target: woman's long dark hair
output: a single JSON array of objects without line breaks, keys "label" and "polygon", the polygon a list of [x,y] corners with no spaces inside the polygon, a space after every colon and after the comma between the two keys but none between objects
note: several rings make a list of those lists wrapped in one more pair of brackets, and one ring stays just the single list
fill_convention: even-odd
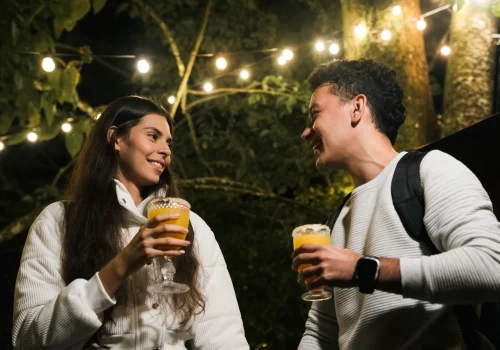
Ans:
[{"label": "woman's long dark hair", "polygon": [[[118,203],[114,178],[117,171],[117,156],[114,149],[114,142],[118,136],[127,136],[133,127],[139,124],[144,116],[150,114],[157,114],[165,117],[172,132],[173,120],[163,107],[149,99],[135,96],[121,98],[111,103],[102,114],[88,136],[76,160],[68,185],[65,206],[65,232],[63,240],[63,277],[67,285],[77,278],[89,279],[119,253],[124,247],[122,228],[126,228],[125,209]],[[180,319],[182,324],[186,324],[199,307],[203,310],[205,305],[199,284],[199,262],[194,251],[194,244],[185,249],[185,254],[174,259],[177,270],[176,280],[190,285],[190,292],[174,295],[171,301],[171,309]],[[159,188],[168,185],[167,196],[179,197],[179,190],[172,172],[167,167],[160,177],[159,184],[144,189],[142,194],[144,198]],[[118,303],[126,301],[127,289],[125,284],[117,293]],[[108,143],[108,129],[113,126],[117,126],[112,138]],[[101,328],[91,340],[101,343]],[[111,309],[105,312],[103,323],[111,320]],[[187,239],[194,243],[194,233],[191,226]]]}]

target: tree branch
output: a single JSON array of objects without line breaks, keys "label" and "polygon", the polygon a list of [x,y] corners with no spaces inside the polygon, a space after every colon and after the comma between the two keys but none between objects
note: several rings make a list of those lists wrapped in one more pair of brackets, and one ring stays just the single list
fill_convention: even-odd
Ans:
[{"label": "tree branch", "polygon": [[59,169],[58,173],[57,173],[52,182],[53,185],[57,185],[58,182],[61,177],[67,170],[71,168],[71,167],[74,163],[76,159],[77,158],[73,158],[70,162],[63,167]]},{"label": "tree branch", "polygon": [[162,31],[168,42],[175,58],[180,77],[183,77],[185,72],[185,66],[181,58],[179,50],[174,38],[167,25],[165,21],[164,21],[159,17],[151,6],[145,4],[139,0],[138,4],[143,7],[146,12],[158,25]]},{"label": "tree branch", "polygon": [[11,223],[5,227],[0,231],[0,244],[14,237],[29,228],[29,227],[41,211],[41,208],[38,208],[21,217],[16,219]]},{"label": "tree branch", "polygon": [[207,169],[212,176],[214,175],[213,169],[212,169],[203,157],[200,150],[198,141],[191,116],[189,112],[185,112],[184,115],[187,121],[189,129],[189,131],[193,144],[194,148],[199,160]]},{"label": "tree branch", "polygon": [[171,114],[173,118],[175,118],[175,114],[179,105],[181,98],[185,93],[187,89],[187,83],[191,74],[194,64],[197,55],[203,39],[208,21],[209,16],[212,2],[212,0],[208,0],[202,24],[194,47],[190,55],[185,74],[184,74],[181,82],[177,91],[175,101],[171,109]]},{"label": "tree branch", "polygon": [[267,94],[275,96],[282,96],[293,97],[299,100],[306,102],[308,102],[299,97],[290,93],[261,89],[237,88],[222,88],[208,92],[197,90],[188,90],[188,93],[194,95],[209,95],[209,96],[197,99],[186,106],[186,110],[188,110],[199,104],[218,98],[235,94],[242,93],[248,93],[246,94],[256,93]]}]

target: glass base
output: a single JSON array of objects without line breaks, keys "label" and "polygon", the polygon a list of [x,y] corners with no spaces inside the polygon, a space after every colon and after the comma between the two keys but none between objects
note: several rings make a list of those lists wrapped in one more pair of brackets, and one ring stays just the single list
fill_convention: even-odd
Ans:
[{"label": "glass base", "polygon": [[153,294],[179,294],[184,293],[190,290],[189,286],[185,284],[172,282],[173,281],[165,281],[154,285],[148,286],[147,291]]},{"label": "glass base", "polygon": [[321,301],[330,299],[332,297],[332,293],[330,291],[322,289],[318,289],[316,290],[312,290],[307,292],[302,295],[302,299],[306,301]]}]

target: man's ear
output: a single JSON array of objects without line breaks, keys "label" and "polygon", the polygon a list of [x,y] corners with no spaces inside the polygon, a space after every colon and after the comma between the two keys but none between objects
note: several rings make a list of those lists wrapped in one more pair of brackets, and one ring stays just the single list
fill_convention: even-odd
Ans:
[{"label": "man's ear", "polygon": [[107,139],[108,143],[114,142],[114,147],[115,151],[119,151],[120,149],[120,147],[121,139],[117,138],[118,137],[113,137],[115,132],[117,128],[116,126],[111,126],[108,130],[107,135]]},{"label": "man's ear", "polygon": [[367,98],[364,94],[360,94],[356,96],[351,100],[352,111],[351,114],[351,124],[352,126],[356,126],[361,120],[364,115],[366,115],[365,110],[366,112],[367,102]]}]

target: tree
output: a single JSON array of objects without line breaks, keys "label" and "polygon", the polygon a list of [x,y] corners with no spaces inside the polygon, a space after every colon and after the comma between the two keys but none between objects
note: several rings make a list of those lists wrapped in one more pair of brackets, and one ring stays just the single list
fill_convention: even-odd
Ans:
[{"label": "tree", "polygon": [[[428,74],[428,69],[422,32],[417,29],[416,23],[420,16],[420,6],[418,0],[391,1],[379,0],[375,1],[357,0],[342,0],[342,12],[344,27],[344,36],[345,56],[352,59],[364,57],[374,58],[389,65],[395,69],[405,92],[405,103],[407,119],[400,132],[397,143],[400,149],[409,148],[424,144],[437,138],[435,113],[431,96]],[[385,30],[389,30],[392,36],[391,41],[384,41],[381,34]],[[391,10],[396,4],[401,10],[401,15],[394,15]]]},{"label": "tree", "polygon": [[491,4],[489,0],[485,2],[471,2],[458,11],[453,13],[450,28],[450,42],[451,54],[448,58],[444,96],[443,136],[445,136],[471,125],[490,115],[492,111],[492,101],[494,81],[493,77],[495,66],[495,43],[491,35],[496,32],[498,21],[491,11]]}]

